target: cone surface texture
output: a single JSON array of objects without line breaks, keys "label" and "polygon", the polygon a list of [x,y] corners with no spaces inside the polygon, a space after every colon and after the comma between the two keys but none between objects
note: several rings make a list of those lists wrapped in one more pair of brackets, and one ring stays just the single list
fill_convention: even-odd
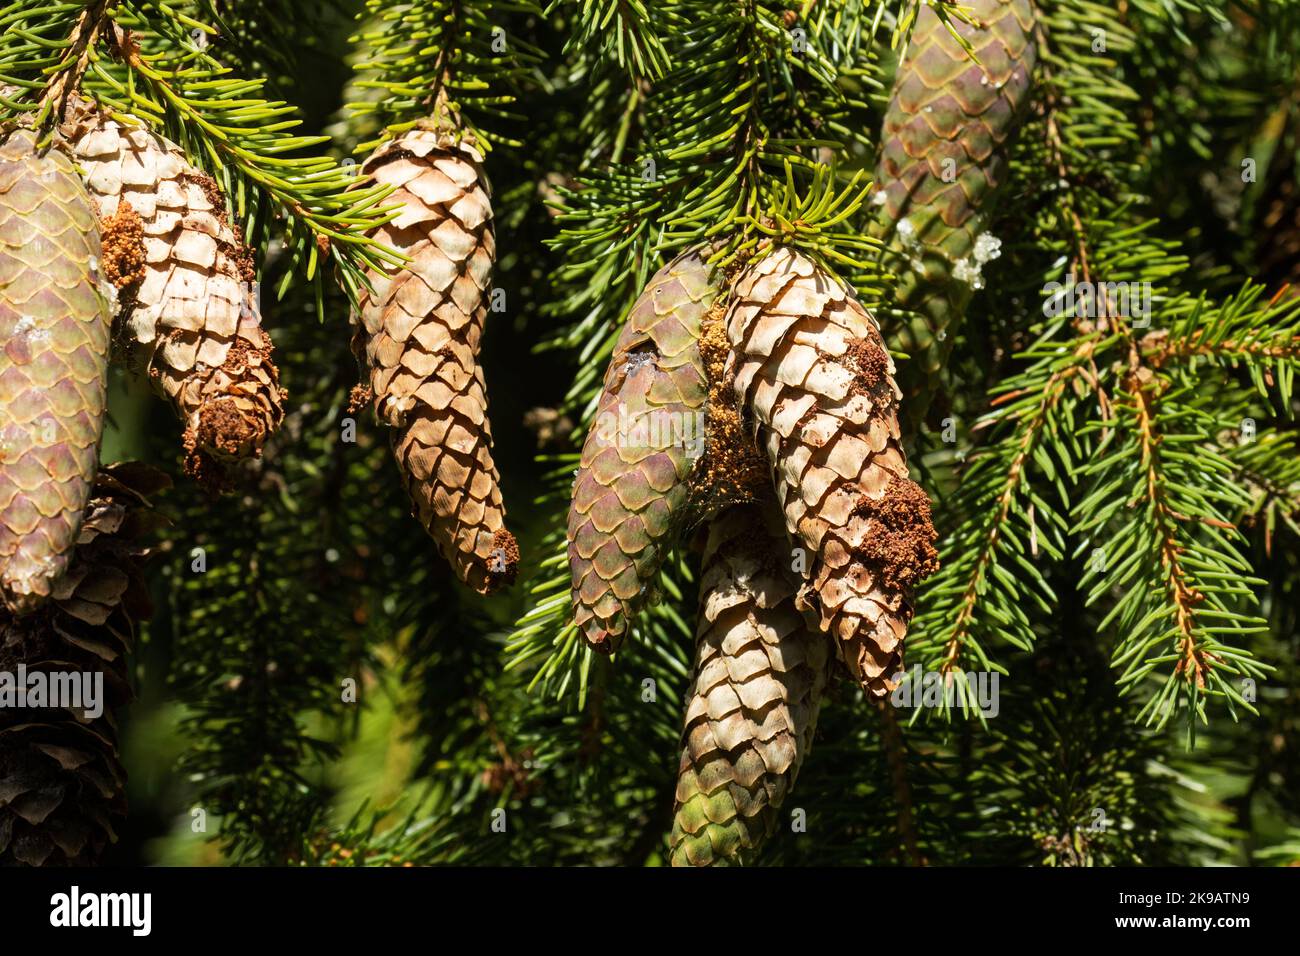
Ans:
[{"label": "cone surface texture", "polygon": [[460,579],[480,593],[488,593],[514,580],[519,553],[507,526],[493,454],[485,382],[478,355],[488,309],[495,250],[491,203],[481,155],[471,142],[457,142],[450,133],[417,128],[378,148],[363,165],[365,175],[396,189],[384,202],[403,204],[399,215],[373,233],[374,239],[410,258],[408,264],[369,274],[374,292],[363,291],[354,348],[367,366],[379,419],[393,428],[393,449],[416,514]]},{"label": "cone surface texture", "polygon": [[92,204],[68,157],[55,148],[37,156],[33,132],[19,128],[0,141],[0,592],[1,604],[18,613],[31,612],[46,599],[67,567],[96,470],[105,404],[110,335],[109,305],[98,288],[100,240]]},{"label": "cone surface texture", "polygon": [[104,468],[95,484],[70,567],[45,605],[33,614],[17,618],[0,609],[0,671],[16,675],[24,667],[30,689],[32,674],[76,674],[78,689],[99,688],[95,700],[26,700],[23,707],[0,708],[0,866],[95,865],[108,844],[115,840],[114,822],[125,813],[125,772],[118,758],[115,710],[131,698],[126,658],[135,622],[149,613],[149,591],[141,571],[144,537],[156,523],[144,496],[166,485],[165,477],[151,469],[127,465]]},{"label": "cone surface texture", "polygon": [[790,535],[806,550],[806,588],[800,602],[820,615],[821,628],[833,637],[851,674],[875,697],[887,693],[902,664],[903,640],[912,614],[911,591],[915,582],[938,567],[928,498],[909,478],[898,425],[898,389],[893,380],[893,366],[873,319],[852,293],[803,254],[782,248],[748,266],[735,281],[727,319],[738,398],[750,414],[773,467],[777,496]]},{"label": "cone surface texture", "polygon": [[126,337],[140,353],[154,386],[172,402],[184,424],[188,471],[219,483],[220,464],[255,457],[283,419],[283,399],[269,337],[262,328],[252,261],[236,229],[228,221],[224,198],[212,178],[191,166],[177,146],[143,128],[123,125],[82,102],[73,110],[61,130],[71,144],[105,224],[105,256],[116,276]]},{"label": "cone surface texture", "polygon": [[701,575],[695,675],[688,696],[671,842],[671,864],[703,866],[747,863],[778,824],[778,812],[809,750],[832,659],[828,638],[809,626],[795,604],[800,579],[788,569],[789,543],[769,500],[765,505],[739,505],[722,512],[710,525]]},{"label": "cone surface texture", "polygon": [[616,649],[641,606],[677,531],[681,528],[691,496],[688,478],[704,450],[704,423],[708,384],[699,346],[700,322],[719,294],[705,258],[691,250],[668,264],[650,279],[629,315],[610,362],[596,414],[584,444],[568,517],[568,548],[575,622],[590,644],[605,651]]},{"label": "cone surface texture", "polygon": [[882,201],[880,226],[892,250],[886,261],[898,276],[898,303],[918,314],[906,317],[903,329],[889,330],[891,344],[910,355],[901,383],[909,400],[908,415],[915,417],[928,401],[912,401],[932,392],[974,288],[981,286],[980,269],[998,253],[998,241],[985,233],[996,194],[1007,173],[1006,144],[1027,105],[1036,57],[1034,11],[1030,0],[973,0],[965,5],[981,28],[954,21],[958,32],[969,40],[980,63],[972,61],[928,4],[921,6],[905,60],[899,66],[883,126],[882,149],[876,177]]}]

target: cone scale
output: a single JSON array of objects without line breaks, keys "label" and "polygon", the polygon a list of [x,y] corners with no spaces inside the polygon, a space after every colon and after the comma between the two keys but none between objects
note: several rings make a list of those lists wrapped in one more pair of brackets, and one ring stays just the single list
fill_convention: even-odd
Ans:
[{"label": "cone scale", "polygon": [[750,415],[773,469],[777,498],[789,532],[805,553],[794,555],[807,581],[800,603],[819,619],[821,629],[832,636],[849,671],[868,693],[877,698],[889,692],[902,665],[903,642],[912,614],[911,595],[915,582],[938,567],[928,497],[909,477],[898,422],[900,392],[893,378],[894,368],[874,320],[851,291],[802,253],[781,247],[748,266],[735,280],[727,318],[737,398]]},{"label": "cone scale", "polygon": [[691,500],[690,475],[704,451],[708,380],[699,345],[701,321],[718,296],[716,279],[702,254],[692,249],[653,275],[631,310],[609,364],[595,418],[585,440],[568,516],[568,550],[575,621],[588,643],[602,651],[616,650],[641,607],[675,535],[685,523]]},{"label": "cone scale", "polygon": [[494,461],[485,382],[477,357],[488,311],[495,252],[491,202],[481,153],[469,138],[459,138],[446,129],[418,127],[379,147],[362,166],[366,178],[395,187],[385,202],[402,205],[399,214],[372,234],[376,240],[410,259],[404,264],[368,274],[373,289],[362,292],[354,348],[367,370],[378,417],[393,429],[393,450],[416,514],[460,579],[479,593],[489,593],[514,580],[519,555],[515,540],[505,525],[505,511]]},{"label": "cone scale", "polygon": [[95,473],[105,407],[110,330],[109,307],[99,288],[100,241],[93,207],[70,159],[56,148],[37,154],[33,132],[19,128],[0,141],[0,597],[11,612],[30,613],[47,599],[68,565]]}]

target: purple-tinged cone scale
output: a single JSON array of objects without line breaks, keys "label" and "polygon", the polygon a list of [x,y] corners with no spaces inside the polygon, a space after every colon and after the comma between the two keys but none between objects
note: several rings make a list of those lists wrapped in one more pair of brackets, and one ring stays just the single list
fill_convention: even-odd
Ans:
[{"label": "purple-tinged cone scale", "polygon": [[575,623],[591,646],[606,652],[616,649],[645,601],[652,582],[686,513],[691,495],[688,478],[704,450],[704,419],[709,387],[699,345],[701,321],[718,296],[718,280],[699,251],[687,251],[653,276],[632,308],[611,359],[596,413],[583,448],[568,519],[568,549]]},{"label": "purple-tinged cone scale", "polygon": [[69,159],[55,148],[38,154],[33,132],[19,128],[0,141],[0,598],[11,613],[31,613],[48,597],[68,565],[95,475],[105,407],[111,312],[98,283],[100,244],[97,220],[85,188]]}]

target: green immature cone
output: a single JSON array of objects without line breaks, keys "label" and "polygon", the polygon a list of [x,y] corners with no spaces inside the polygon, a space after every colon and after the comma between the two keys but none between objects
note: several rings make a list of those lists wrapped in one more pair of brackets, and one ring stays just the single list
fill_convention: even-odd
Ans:
[{"label": "green immature cone", "polygon": [[982,286],[981,267],[999,253],[999,241],[986,232],[997,193],[1008,171],[1005,147],[1027,105],[1037,53],[1034,38],[1035,15],[1031,0],[971,0],[966,6],[979,27],[953,22],[958,32],[969,41],[979,62],[973,61],[928,4],[921,6],[905,60],[899,65],[883,127],[877,177],[880,216],[875,231],[889,242],[885,262],[898,277],[898,304],[911,312],[897,329],[885,329],[891,344],[911,356],[898,375],[909,418],[919,423],[938,384],[938,377],[973,292]]},{"label": "green immature cone", "polygon": [[46,599],[67,566],[95,474],[105,406],[111,312],[98,284],[100,245],[97,219],[83,184],[67,157],[54,149],[38,154],[33,132],[19,128],[0,141],[0,599],[14,613],[31,613]]},{"label": "green immature cone", "polygon": [[721,513],[710,525],[701,575],[695,675],[688,699],[671,843],[672,865],[724,865],[748,862],[776,827],[778,812],[808,752],[833,658],[827,637],[809,626],[795,604],[801,582],[783,559],[791,553],[778,510],[770,503],[737,505]]},{"label": "green immature cone", "polygon": [[704,418],[709,386],[699,344],[701,321],[718,296],[718,284],[702,254],[690,250],[653,275],[631,311],[610,362],[595,419],[584,444],[568,519],[568,548],[575,622],[591,646],[611,652],[626,634],[631,618],[644,604],[647,591],[686,512],[691,495],[688,478],[704,450]]}]

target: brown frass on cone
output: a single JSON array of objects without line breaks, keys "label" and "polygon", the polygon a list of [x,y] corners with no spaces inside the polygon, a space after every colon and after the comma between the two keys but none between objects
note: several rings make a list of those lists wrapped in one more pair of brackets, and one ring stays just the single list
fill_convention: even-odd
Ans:
[{"label": "brown frass on cone", "polygon": [[103,223],[106,274],[118,288],[124,337],[139,354],[155,388],[171,401],[183,423],[187,471],[216,490],[230,484],[230,464],[257,456],[283,419],[283,394],[269,336],[262,327],[252,257],[229,218],[224,197],[213,179],[190,164],[176,145],[142,127],[129,126],[98,111],[91,103],[78,100],[59,129],[79,162]]},{"label": "brown frass on cone", "polygon": [[901,670],[903,642],[913,611],[910,597],[917,581],[938,568],[928,498],[909,478],[898,422],[900,392],[893,379],[893,366],[874,320],[849,289],[804,254],[788,248],[778,248],[745,268],[734,284],[727,318],[737,396],[750,414],[774,470],[776,493],[790,533],[807,551],[802,604],[818,616],[821,628],[832,636],[851,673],[872,696],[882,696],[894,686],[893,677]]}]

